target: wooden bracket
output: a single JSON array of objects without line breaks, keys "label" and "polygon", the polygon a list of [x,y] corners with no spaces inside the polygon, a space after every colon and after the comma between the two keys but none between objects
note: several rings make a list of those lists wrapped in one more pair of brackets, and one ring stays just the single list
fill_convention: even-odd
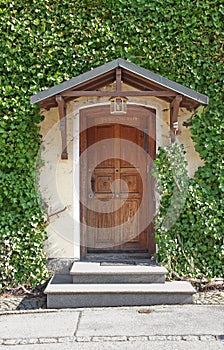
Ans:
[{"label": "wooden bracket", "polygon": [[58,106],[60,121],[60,125],[62,144],[62,148],[61,159],[68,159],[67,146],[67,128],[66,111],[66,107],[65,102],[63,97],[59,95],[56,95],[56,101]]},{"label": "wooden bracket", "polygon": [[170,105],[170,128],[171,138],[171,142],[174,142],[177,134],[178,136],[180,133],[179,129],[178,128],[178,113],[180,105],[181,102],[183,98],[181,95],[177,95],[173,100]]}]

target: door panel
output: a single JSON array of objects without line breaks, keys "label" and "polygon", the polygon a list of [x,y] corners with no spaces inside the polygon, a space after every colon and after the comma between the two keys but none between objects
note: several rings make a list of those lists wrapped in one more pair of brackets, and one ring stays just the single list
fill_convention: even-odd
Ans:
[{"label": "door panel", "polygon": [[[153,210],[154,206],[148,202],[153,202],[152,192],[151,176],[148,171],[149,161],[147,152],[150,147],[149,137],[143,132],[153,125],[152,120],[154,114],[149,110],[137,107],[132,107],[132,112],[128,115],[115,118],[109,114],[109,107],[102,107],[101,109],[90,108],[81,112],[81,125],[84,130],[81,134],[81,154],[85,151],[84,164],[81,169],[81,180],[83,184],[81,190],[81,201],[88,205],[81,205],[81,220],[84,225],[82,235],[82,244],[85,244],[83,256],[89,250],[98,252],[102,250],[144,250],[149,248],[149,224],[147,220],[149,210]],[[155,136],[155,129],[153,126],[151,132],[153,139]],[[144,221],[148,224],[143,225]]]}]

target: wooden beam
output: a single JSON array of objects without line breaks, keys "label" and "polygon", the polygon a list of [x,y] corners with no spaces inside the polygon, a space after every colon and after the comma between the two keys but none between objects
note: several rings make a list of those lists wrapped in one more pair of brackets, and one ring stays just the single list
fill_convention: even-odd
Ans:
[{"label": "wooden beam", "polygon": [[170,96],[174,96],[178,95],[174,92],[170,91],[166,91],[160,90],[162,91],[153,90],[155,91],[119,91],[119,95],[116,91],[66,91],[61,93],[60,95],[64,97],[72,97],[91,96],[99,96],[112,97],[118,96],[122,97],[133,96],[153,96],[157,97]]},{"label": "wooden beam", "polygon": [[174,142],[177,134],[178,136],[180,133],[179,129],[178,128],[178,113],[180,105],[181,102],[183,98],[181,95],[177,95],[173,100],[170,105],[170,126],[171,142]]},{"label": "wooden beam", "polygon": [[117,67],[119,68],[116,68],[116,92],[119,93],[120,93],[121,89],[121,68]]},{"label": "wooden beam", "polygon": [[62,96],[58,95],[56,95],[56,101],[58,106],[60,121],[60,125],[62,144],[62,148],[61,159],[68,159],[67,146],[67,128],[66,111],[66,107],[65,102]]}]

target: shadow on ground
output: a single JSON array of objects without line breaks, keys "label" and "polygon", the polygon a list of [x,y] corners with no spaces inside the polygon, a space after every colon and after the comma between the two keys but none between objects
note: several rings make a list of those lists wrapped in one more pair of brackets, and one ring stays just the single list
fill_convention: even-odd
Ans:
[{"label": "shadow on ground", "polygon": [[46,303],[47,301],[46,296],[42,296],[36,297],[28,295],[27,295],[22,298],[21,299],[20,303],[17,305],[16,310],[33,310],[42,309],[46,309]]}]

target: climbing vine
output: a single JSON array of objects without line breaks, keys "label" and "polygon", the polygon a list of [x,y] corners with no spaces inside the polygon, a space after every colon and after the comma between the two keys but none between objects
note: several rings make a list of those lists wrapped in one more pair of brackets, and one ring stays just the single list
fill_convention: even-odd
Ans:
[{"label": "climbing vine", "polygon": [[154,176],[157,181],[157,190],[160,194],[160,208],[155,220],[155,228],[157,233],[158,253],[159,260],[168,268],[170,274],[190,276],[201,278],[204,276],[208,277],[223,276],[223,238],[224,226],[222,217],[223,213],[222,200],[219,189],[212,189],[211,179],[206,183],[205,179],[201,176],[201,170],[205,171],[206,165],[198,171],[194,179],[188,178],[186,164],[182,147],[175,144],[164,149],[160,149],[158,156],[155,162]]},{"label": "climbing vine", "polygon": [[[93,2],[89,0],[72,1],[64,0],[0,0],[1,29],[0,40],[1,55],[0,60],[0,145],[1,149],[0,162],[0,271],[1,287],[20,283],[35,284],[40,283],[46,276],[45,262],[46,257],[43,251],[43,242],[46,237],[44,215],[38,203],[38,195],[34,180],[36,176],[36,158],[40,142],[38,124],[41,120],[38,108],[30,105],[29,100],[31,95],[118,57],[129,59],[134,63],[210,96],[209,108],[203,113],[195,115],[191,122],[192,135],[196,143],[196,149],[205,161],[204,167],[200,168],[190,184],[182,215],[176,225],[182,225],[182,234],[185,238],[175,242],[167,240],[168,248],[164,248],[159,238],[161,259],[165,261],[176,253],[178,257],[171,267],[183,273],[218,275],[222,273],[221,241],[223,233],[221,219],[223,212],[222,162],[223,130],[222,78],[223,38],[223,4],[221,0],[167,0],[165,5],[163,0],[128,0],[97,0]],[[193,256],[195,269],[189,271],[181,246],[184,246],[184,255],[189,257],[191,241],[194,235],[198,236]],[[173,226],[166,234],[176,234]],[[158,237],[163,234],[158,228]]]}]

